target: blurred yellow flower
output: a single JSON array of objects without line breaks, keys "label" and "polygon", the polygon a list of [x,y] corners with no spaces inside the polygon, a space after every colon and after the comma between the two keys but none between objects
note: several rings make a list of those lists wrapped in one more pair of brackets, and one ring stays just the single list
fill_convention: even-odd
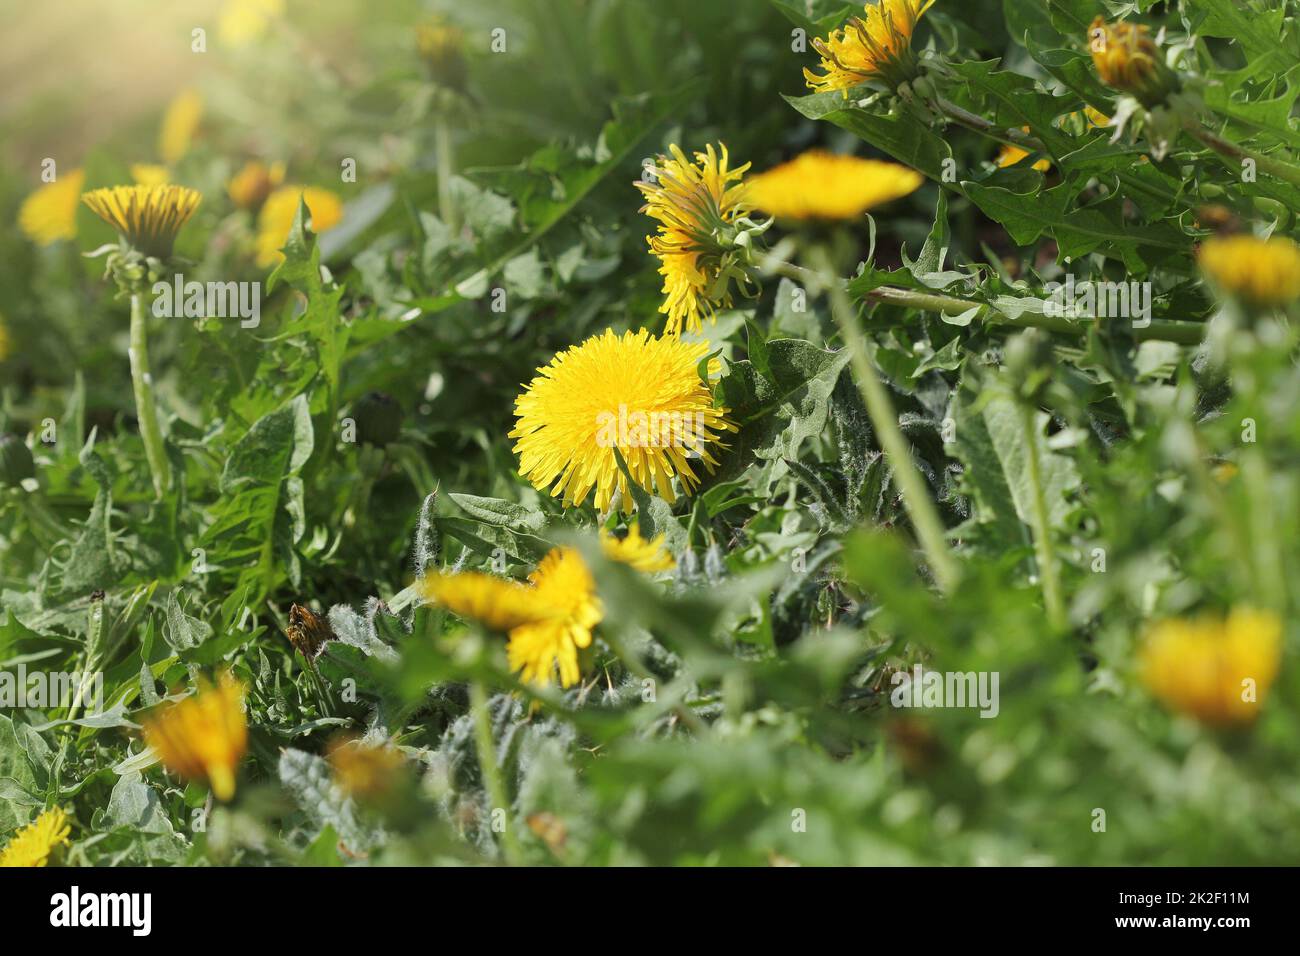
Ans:
[{"label": "blurred yellow flower", "polygon": [[845,27],[832,31],[827,38],[814,40],[813,45],[821,57],[821,74],[805,67],[803,73],[808,86],[818,92],[841,91],[846,99],[849,89],[870,80],[881,79],[893,88],[916,76],[916,62],[911,50],[911,39],[918,21],[935,0],[880,0],[864,7],[865,18],[853,17]]},{"label": "blurred yellow flower", "polygon": [[1198,250],[1198,261],[1201,269],[1220,289],[1257,308],[1268,308],[1288,305],[1300,297],[1300,247],[1290,239],[1278,236],[1262,239],[1248,235],[1206,238]]},{"label": "blurred yellow flower", "polygon": [[129,244],[146,255],[164,259],[170,256],[176,236],[200,204],[202,196],[196,190],[174,185],[135,185],[97,189],[83,195],[82,199],[95,214],[119,231]]},{"label": "blurred yellow flower", "polygon": [[169,167],[179,161],[189,150],[203,114],[203,99],[194,89],[187,89],[178,94],[168,106],[164,114],[159,132],[158,153]]},{"label": "blurred yellow flower", "polygon": [[648,200],[641,210],[658,222],[658,234],[647,239],[651,250],[660,260],[665,300],[658,311],[667,315],[666,332],[673,335],[682,330],[702,331],[701,317],[712,317],[716,308],[730,303],[728,258],[734,249],[737,229],[733,224],[749,211],[742,179],[750,163],[731,170],[726,145],[719,144],[720,156],[710,144],[690,162],[677,145],[670,146],[671,157],[659,156],[654,169],[656,182],[635,182]]},{"label": "blurred yellow flower", "polygon": [[11,353],[12,345],[12,340],[10,334],[2,316],[0,316],[0,362],[6,360]]},{"label": "blurred yellow flower", "polygon": [[1085,118],[1091,126],[1098,128],[1104,128],[1108,126],[1110,122],[1110,117],[1095,108],[1091,106],[1085,106],[1083,113]]},{"label": "blurred yellow flower", "polygon": [[1147,106],[1152,106],[1162,101],[1179,86],[1177,77],[1165,64],[1160,51],[1151,38],[1149,29],[1146,25],[1123,22],[1108,23],[1099,14],[1090,25],[1088,35],[1090,54],[1102,82],[1118,91],[1132,94]]},{"label": "blurred yellow flower", "polygon": [[738,430],[726,417],[726,409],[715,408],[709,386],[701,380],[697,366],[710,350],[707,342],[691,343],[674,336],[653,337],[647,330],[627,331],[620,337],[610,330],[556,355],[529,384],[515,402],[516,426],[508,436],[517,439],[514,450],[520,457],[520,475],[570,506],[584,502],[594,488],[596,508],[603,512],[609,509],[615,490],[621,491],[623,511],[632,511],[629,483],[617,463],[615,452],[621,453],[633,482],[670,502],[677,500],[671,479],[678,477],[682,492],[689,495],[700,480],[691,459],[697,459],[710,473],[717,464],[709,449],[723,430]]},{"label": "blurred yellow flower", "polygon": [[79,198],[85,179],[84,170],[79,168],[68,171],[54,181],[42,185],[25,199],[20,207],[18,222],[23,233],[40,245],[49,245],[61,239],[73,239],[76,235],[76,216]]},{"label": "blurred yellow flower", "polygon": [[365,801],[381,799],[392,790],[404,766],[403,755],[395,747],[367,745],[354,738],[336,737],[328,747],[326,757],[332,769],[335,781],[346,794]]},{"label": "blurred yellow flower", "polygon": [[245,163],[227,184],[228,195],[237,207],[256,211],[272,192],[283,183],[285,175],[285,164],[277,161],[269,165],[254,160]]},{"label": "blurred yellow flower", "polygon": [[158,164],[132,164],[129,169],[133,180],[137,185],[151,186],[166,185],[170,180],[170,173],[166,166]]},{"label": "blurred yellow flower", "polygon": [[539,609],[534,590],[517,581],[476,571],[430,574],[420,580],[417,588],[425,599],[446,608],[461,617],[474,620],[495,631],[507,632],[520,625],[546,616],[545,609]]},{"label": "blurred yellow flower", "polygon": [[580,678],[576,651],[591,645],[591,630],[604,616],[589,570],[577,552],[568,548],[555,548],[547,554],[525,584],[477,572],[457,572],[426,576],[419,584],[419,592],[429,600],[490,629],[509,634],[507,653],[511,669],[520,671],[524,681],[543,686],[553,681],[557,673],[562,687],[569,687]]},{"label": "blurred yellow flower", "polygon": [[511,669],[520,671],[522,680],[540,686],[553,682],[558,672],[560,686],[567,688],[579,680],[578,650],[590,645],[592,638],[591,630],[603,617],[603,607],[595,593],[593,577],[578,552],[570,548],[555,548],[545,556],[529,580],[541,605],[550,609],[550,614],[543,619],[523,624],[510,631],[507,654]]},{"label": "blurred yellow flower", "polygon": [[33,867],[45,867],[56,847],[69,845],[70,828],[66,813],[58,806],[44,811],[30,824],[17,831],[0,853],[0,867],[6,868]]},{"label": "blurred yellow flower", "polygon": [[271,21],[284,13],[284,0],[226,0],[219,14],[218,35],[221,42],[233,47],[246,45],[264,35]]},{"label": "blurred yellow flower", "polygon": [[315,187],[286,186],[275,190],[265,201],[258,216],[258,233],[256,241],[256,261],[260,267],[271,267],[283,259],[280,251],[292,228],[300,197],[306,203],[310,217],[309,228],[318,235],[336,226],[342,218],[343,206],[338,195],[326,189]]},{"label": "blurred yellow flower", "polygon": [[616,538],[603,527],[600,532],[600,539],[602,550],[606,557],[629,565],[642,572],[651,573],[673,569],[675,561],[672,555],[664,546],[665,535],[661,534],[649,541],[642,537],[639,531],[638,523],[632,522],[625,537]]},{"label": "blurred yellow flower", "polygon": [[1282,644],[1282,623],[1276,614],[1238,607],[1226,619],[1210,616],[1162,621],[1150,629],[1139,655],[1140,676],[1153,695],[1168,707],[1214,725],[1252,723],[1279,670]]},{"label": "blurred yellow flower", "polygon": [[158,711],[142,720],[145,741],[157,754],[165,766],[189,780],[207,780],[218,800],[229,801],[235,792],[235,772],[247,748],[247,725],[243,706],[245,686],[228,672],[222,672],[215,687],[201,680],[197,692],[183,700],[163,705]]},{"label": "blurred yellow flower", "polygon": [[[1009,144],[1003,144],[996,159],[996,163],[999,168],[1006,168],[1015,165],[1029,155],[1029,151]],[[1051,166],[1050,161],[1044,158],[1035,161],[1032,166],[1035,171],[1046,172]]]},{"label": "blurred yellow flower", "polygon": [[854,218],[879,205],[909,194],[922,184],[924,177],[914,170],[894,163],[812,150],[804,153],[792,160],[751,178],[748,196],[753,206],[760,211],[779,218],[799,220],[822,219],[828,220]]}]

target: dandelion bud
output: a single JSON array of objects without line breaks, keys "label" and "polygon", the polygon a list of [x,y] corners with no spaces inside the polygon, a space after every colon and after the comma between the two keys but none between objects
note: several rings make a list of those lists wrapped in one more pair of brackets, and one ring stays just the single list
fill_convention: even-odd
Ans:
[{"label": "dandelion bud", "polygon": [[1103,83],[1121,92],[1132,94],[1145,106],[1153,107],[1165,101],[1169,95],[1181,88],[1177,76],[1165,65],[1159,49],[1149,35],[1149,27],[1124,22],[1108,23],[1098,15],[1088,30],[1089,47],[1094,64]]}]

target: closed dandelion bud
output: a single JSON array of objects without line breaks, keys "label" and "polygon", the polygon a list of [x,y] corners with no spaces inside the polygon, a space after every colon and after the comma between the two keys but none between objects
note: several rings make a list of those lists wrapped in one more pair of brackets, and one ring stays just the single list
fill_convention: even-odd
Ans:
[{"label": "closed dandelion bud", "polygon": [[2,434],[0,438],[0,487],[18,487],[24,479],[35,477],[34,460],[30,450],[18,436],[11,434]]},{"label": "closed dandelion bud", "polygon": [[459,28],[441,20],[436,20],[416,27],[416,44],[421,59],[434,82],[453,91],[460,92],[464,91],[467,75],[467,67],[464,55],[464,34]]},{"label": "closed dandelion bud", "polygon": [[1163,103],[1171,93],[1178,91],[1181,85],[1176,74],[1165,65],[1161,52],[1149,35],[1149,28],[1145,25],[1122,22],[1108,23],[1098,15],[1089,28],[1088,39],[1091,56],[1102,82],[1114,89],[1132,95],[1149,108]]},{"label": "closed dandelion bud", "polygon": [[399,438],[403,420],[403,411],[400,404],[390,396],[381,392],[371,392],[356,402],[353,408],[353,414],[357,427],[357,435],[361,442],[380,447],[386,446]]}]

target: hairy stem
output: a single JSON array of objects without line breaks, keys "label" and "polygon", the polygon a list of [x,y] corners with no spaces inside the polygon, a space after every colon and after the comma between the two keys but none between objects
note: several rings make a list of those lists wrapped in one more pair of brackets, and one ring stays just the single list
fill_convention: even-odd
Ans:
[{"label": "hairy stem", "polygon": [[134,396],[139,427],[154,488],[156,498],[161,498],[169,483],[169,470],[157,413],[148,350],[146,321],[142,295],[138,292],[131,295],[129,354]]},{"label": "hairy stem", "polygon": [[959,571],[947,545],[944,528],[924,480],[912,459],[911,448],[898,426],[897,415],[885,386],[877,373],[857,324],[844,283],[834,272],[825,251],[818,246],[812,252],[822,280],[819,284],[829,288],[833,315],[846,341],[854,374],[882,449],[889,460],[903,497],[904,505],[939,586],[944,591],[950,591],[957,581]]},{"label": "hairy stem", "polygon": [[470,703],[474,722],[476,750],[485,787],[492,805],[491,810],[500,809],[508,816],[502,835],[502,847],[506,862],[511,865],[519,865],[521,861],[519,846],[509,818],[509,799],[496,761],[496,745],[493,737],[486,689],[480,680],[473,680],[470,684]]},{"label": "hairy stem", "polygon": [[439,115],[435,120],[435,144],[439,207],[439,215],[451,233],[455,234],[459,228],[451,185],[455,170],[453,143],[449,124],[445,116]]},{"label": "hairy stem", "polygon": [[1058,631],[1064,630],[1068,622],[1063,599],[1055,553],[1051,539],[1051,527],[1038,451],[1038,440],[1034,420],[1035,408],[1028,402],[1017,398],[1020,408],[1024,438],[1027,452],[1027,469],[1032,498],[1032,526],[1039,576],[1048,618],[1053,628]]}]

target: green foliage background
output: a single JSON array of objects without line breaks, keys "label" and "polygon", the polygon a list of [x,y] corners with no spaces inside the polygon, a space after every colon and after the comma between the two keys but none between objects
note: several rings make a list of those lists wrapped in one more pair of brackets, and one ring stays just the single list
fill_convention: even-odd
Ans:
[{"label": "green foliage background", "polygon": [[[154,365],[177,487],[155,503],[135,422],[125,352],[127,311],[84,253],[112,236],[83,208],[77,241],[39,249],[13,228],[0,232],[0,310],[14,344],[3,370],[3,421],[34,453],[36,486],[0,489],[0,664],[105,671],[106,714],[76,717],[60,706],[0,712],[0,841],[46,805],[64,805],[75,819],[69,864],[396,864],[503,860],[481,774],[466,684],[485,682],[515,861],[542,864],[1275,864],[1300,860],[1300,753],[1294,581],[1300,537],[1300,380],[1290,328],[1217,373],[1202,350],[1091,322],[1054,334],[1052,374],[1035,407],[1036,448],[1027,447],[1001,356],[1018,317],[1043,314],[1042,284],[1063,277],[1152,281],[1157,321],[1202,323],[1219,309],[1196,275],[1197,210],[1209,201],[1293,236],[1297,188],[1266,176],[1251,184],[1189,140],[1145,163],[1146,144],[1063,128],[1059,116],[1115,102],[1091,71],[1084,31],[1096,13],[1143,15],[1184,36],[1228,132],[1264,151],[1300,147],[1294,114],[1300,54],[1293,3],[939,0],[917,37],[952,63],[955,103],[1006,128],[1028,127],[1050,150],[1051,172],[993,165],[996,145],[966,130],[929,125],[900,107],[805,93],[793,29],[826,32],[851,8],[830,1],[500,0],[471,5],[394,2],[373,18],[359,4],[289,2],[284,23],[250,49],[210,48],[197,82],[208,104],[201,138],[173,173],[206,197],[177,247],[191,278],[266,282],[261,327],[211,319],[154,322]],[[898,159],[926,173],[928,185],[853,232],[856,296],[886,285],[952,294],[999,310],[952,317],[872,304],[862,319],[963,567],[959,588],[941,597],[918,559],[889,466],[878,450],[825,302],[775,278],[705,331],[726,365],[718,396],[745,424],[716,476],[677,506],[640,500],[642,532],[666,534],[679,567],[657,582],[601,558],[590,505],[568,511],[522,482],[507,436],[519,387],[557,351],[605,328],[659,328],[660,283],[633,179],[670,142],[691,150],[717,140],[761,170],[812,145]],[[491,568],[522,576],[554,542],[583,548],[608,609],[578,688],[537,698],[507,672],[503,644],[415,601],[409,585],[423,567]],[[1163,711],[1136,681],[1133,652],[1150,620],[1257,600],[1264,594],[1288,622],[1282,674],[1254,728],[1217,733]],[[220,665],[248,682],[251,743],[236,802],[192,826],[208,795],[141,756],[138,713]],[[224,182],[249,154],[289,161],[292,180],[336,189],[348,205],[342,226],[316,238],[296,224],[283,266],[268,280],[240,246],[252,225],[225,200]],[[438,5],[466,32],[470,101],[454,119],[456,230],[438,217],[433,118],[442,107],[415,54],[412,27]],[[400,746],[413,783],[401,807],[380,813],[341,795],[321,755],[331,736],[347,728]],[[0,113],[0,212],[11,223],[67,113],[36,97]],[[912,665],[1001,674],[999,717],[959,709],[903,714],[888,707],[889,673]],[[1069,608],[1068,634],[1046,624],[1025,505],[1029,456],[1039,456]],[[128,181],[128,163],[150,159],[157,113],[125,122],[82,154],[89,187]],[[319,664],[335,706],[328,714],[282,631],[293,601],[327,612],[338,636]],[[405,411],[400,439],[384,448],[341,441],[340,423],[370,391],[391,394]],[[549,843],[527,822],[549,813],[565,836]],[[89,617],[95,590],[105,592],[103,632]],[[1238,463],[1235,479],[1205,480],[1218,462]],[[340,157],[356,159],[357,182],[339,183]],[[489,52],[492,29],[507,30],[507,53]],[[188,43],[188,20],[167,42]]]}]

